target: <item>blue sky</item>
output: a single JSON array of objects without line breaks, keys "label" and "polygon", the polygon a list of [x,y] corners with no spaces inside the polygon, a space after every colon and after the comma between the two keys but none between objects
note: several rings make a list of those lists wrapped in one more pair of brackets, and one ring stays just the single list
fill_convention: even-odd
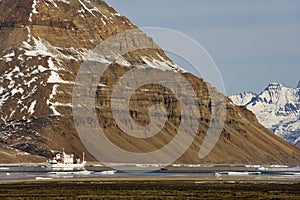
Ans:
[{"label": "blue sky", "polygon": [[121,14],[126,16],[136,25],[140,27],[160,27],[173,29],[181,32],[193,38],[203,46],[209,53],[217,65],[221,73],[224,80],[227,95],[247,91],[259,92],[272,82],[280,82],[291,87],[295,87],[300,79],[300,1],[296,0],[253,0],[249,1],[231,0],[188,0],[184,1],[180,0],[153,0],[149,1],[143,0],[108,0],[106,1]]}]

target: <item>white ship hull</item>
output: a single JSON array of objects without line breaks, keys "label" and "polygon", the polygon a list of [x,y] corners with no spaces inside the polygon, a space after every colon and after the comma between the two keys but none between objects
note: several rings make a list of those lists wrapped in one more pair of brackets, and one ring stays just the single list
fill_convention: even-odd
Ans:
[{"label": "white ship hull", "polygon": [[53,164],[49,164],[49,167],[56,169],[81,169],[85,167],[86,163],[87,162],[82,162],[84,163],[72,164],[59,163]]}]

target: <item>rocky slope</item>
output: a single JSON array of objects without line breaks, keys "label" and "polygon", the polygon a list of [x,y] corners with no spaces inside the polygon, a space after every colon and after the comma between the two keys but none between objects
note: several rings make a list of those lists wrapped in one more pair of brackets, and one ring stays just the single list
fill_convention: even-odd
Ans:
[{"label": "rocky slope", "polygon": [[290,88],[283,85],[279,83],[273,83],[268,86],[265,90],[258,95],[251,94],[247,96],[251,98],[244,97],[246,95],[235,95],[230,98],[238,105],[244,105],[250,110],[254,112],[261,123],[266,127],[273,131],[277,135],[289,142],[300,147],[300,86],[300,81],[297,88]]},{"label": "rocky slope", "polygon": [[[100,43],[110,37],[125,30],[137,28],[104,2],[100,0],[1,0],[0,5],[0,105],[1,110],[0,119],[0,162],[17,162],[40,161],[51,155],[53,150],[59,150],[63,147],[68,151],[80,156],[82,151],[86,151],[75,128],[72,113],[72,94],[75,80],[79,67],[86,59],[89,51],[93,49]],[[131,152],[150,152],[167,144],[175,134],[182,118],[176,97],[168,89],[156,84],[145,85],[137,90],[131,98],[129,111],[132,118],[143,127],[149,123],[148,108],[155,104],[159,103],[166,108],[168,120],[160,133],[151,138],[137,139],[124,134],[116,124],[111,111],[111,97],[114,86],[123,74],[137,66],[151,67],[159,71],[175,71],[182,74],[191,84],[197,96],[201,114],[199,130],[193,143],[187,151],[178,161],[188,163],[233,163],[256,164],[286,164],[295,165],[300,163],[300,150],[281,139],[258,123],[255,116],[244,107],[238,107],[227,98],[226,118],[225,125],[220,138],[216,146],[210,154],[203,159],[199,158],[198,153],[210,123],[217,119],[211,119],[211,112],[214,107],[211,100],[208,88],[212,88],[206,82],[188,73],[184,73],[180,68],[169,60],[162,50],[158,49],[144,49],[131,52],[124,55],[114,55],[115,62],[111,62],[109,67],[99,81],[96,93],[96,105],[99,123],[110,140],[115,144]],[[130,40],[136,47],[145,44],[156,47],[151,38],[140,32],[135,35],[124,39],[119,48],[129,45],[125,40]],[[95,159],[92,155],[88,154],[88,160]],[[124,113],[121,108],[118,113]]]}]

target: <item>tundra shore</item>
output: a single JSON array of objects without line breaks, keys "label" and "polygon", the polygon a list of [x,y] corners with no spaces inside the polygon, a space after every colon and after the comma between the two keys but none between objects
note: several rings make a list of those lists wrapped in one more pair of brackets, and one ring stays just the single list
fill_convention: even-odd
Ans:
[{"label": "tundra shore", "polygon": [[300,199],[300,179],[287,180],[283,179],[269,179],[261,178],[257,179],[243,178],[212,178],[206,179],[196,178],[165,178],[137,177],[133,178],[108,178],[86,179],[74,179],[27,181],[13,181],[0,183],[0,199],[16,199],[20,198],[25,199],[167,199],[195,199],[199,198],[212,199],[230,199],[234,198],[239,199]]}]

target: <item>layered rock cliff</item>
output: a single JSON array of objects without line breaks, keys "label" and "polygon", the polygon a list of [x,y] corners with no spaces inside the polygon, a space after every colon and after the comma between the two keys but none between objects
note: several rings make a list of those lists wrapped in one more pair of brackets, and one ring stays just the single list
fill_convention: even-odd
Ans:
[{"label": "layered rock cliff", "polygon": [[[89,52],[106,39],[123,31],[136,28],[128,19],[120,15],[103,1],[73,0],[1,0],[0,7],[0,105],[1,110],[0,119],[1,124],[0,129],[0,162],[44,161],[46,157],[51,156],[53,150],[59,150],[63,147],[68,151],[79,155],[86,150],[80,139],[74,124],[72,113],[72,94],[77,73],[80,66],[86,59]],[[175,95],[168,89],[156,84],[145,85],[137,90],[132,97],[130,103],[130,116],[141,126],[147,125],[150,121],[147,109],[158,102],[166,108],[168,120],[162,130],[155,137],[144,139],[137,139],[124,134],[116,124],[111,109],[111,97],[114,86],[120,78],[129,70],[141,65],[154,68],[158,71],[174,71],[183,75],[191,84],[197,96],[201,116],[198,132],[194,141],[187,151],[178,161],[188,163],[223,163],[264,164],[287,164],[294,165],[300,163],[300,150],[287,143],[259,124],[254,115],[244,107],[238,107],[227,98],[226,118],[225,123],[220,139],[211,153],[202,160],[198,156],[201,145],[211,122],[211,111],[213,107],[209,91],[212,87],[203,80],[183,71],[180,67],[173,63],[155,43],[143,33],[139,32],[136,36],[128,38],[137,46],[145,43],[156,48],[138,50],[122,55],[117,55],[102,77],[95,77],[99,84],[95,93],[97,113],[100,125],[110,140],[115,144],[126,150],[133,152],[150,152],[167,144],[175,134],[181,120],[180,107]],[[95,160],[92,155],[88,153],[88,160]],[[128,44],[124,42],[119,44],[120,48]],[[120,108],[119,113],[125,112]]]}]

